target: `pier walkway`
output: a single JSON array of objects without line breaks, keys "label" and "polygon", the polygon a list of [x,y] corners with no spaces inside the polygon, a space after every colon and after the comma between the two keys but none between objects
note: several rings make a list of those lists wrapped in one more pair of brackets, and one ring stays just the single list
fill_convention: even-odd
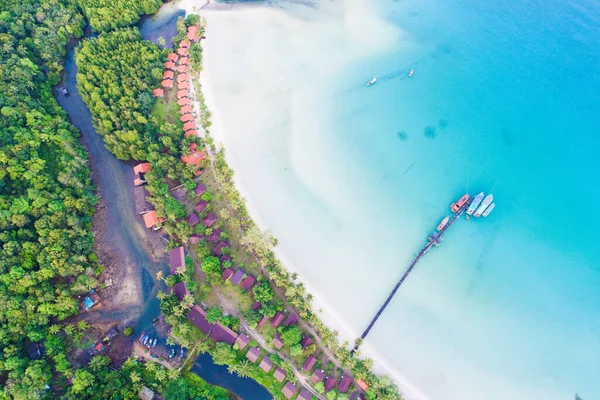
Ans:
[{"label": "pier walkway", "polygon": [[[445,226],[440,231],[430,235],[426,244],[416,256],[411,263],[408,268],[392,290],[383,304],[373,318],[368,326],[362,334],[361,339],[365,339],[396,293],[413,269],[420,260],[434,245],[438,246],[443,239],[442,236],[461,216],[471,203],[471,199],[469,199],[453,216]],[[357,348],[356,346],[353,350],[354,352]]]}]

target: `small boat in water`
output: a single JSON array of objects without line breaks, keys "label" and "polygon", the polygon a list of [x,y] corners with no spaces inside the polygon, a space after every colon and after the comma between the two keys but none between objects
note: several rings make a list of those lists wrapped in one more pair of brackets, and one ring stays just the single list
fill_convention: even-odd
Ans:
[{"label": "small boat in water", "polygon": [[147,342],[149,337],[147,336],[149,335],[145,335],[142,341],[142,344],[145,345],[146,345]]},{"label": "small boat in water", "polygon": [[451,207],[451,211],[455,213],[461,209],[468,200],[469,198],[469,194],[466,194],[460,198],[456,203],[452,203],[450,209]]},{"label": "small boat in water", "polygon": [[445,227],[449,220],[449,216],[446,216],[440,223],[436,228],[439,233],[444,227]]},{"label": "small boat in water", "polygon": [[485,198],[477,209],[473,215],[476,217],[480,217],[481,215],[488,207],[492,202],[494,198],[493,194],[491,194],[485,197]]},{"label": "small boat in water", "polygon": [[408,72],[408,77],[412,77],[414,73],[414,69],[411,69],[409,73]]},{"label": "small boat in water", "polygon": [[141,343],[145,335],[145,332],[142,332],[141,337],[140,335],[139,342]]},{"label": "small boat in water", "polygon": [[152,348],[155,348],[157,344],[157,339],[158,338],[154,339],[154,341],[152,345]]},{"label": "small boat in water", "polygon": [[483,217],[487,217],[493,210],[495,207],[495,203],[492,203],[482,214]]},{"label": "small boat in water", "polygon": [[369,81],[368,81],[366,86],[368,87],[376,83],[377,81],[377,76],[375,76]]},{"label": "small boat in water", "polygon": [[467,215],[472,215],[475,211],[482,201],[484,197],[484,192],[480,192],[473,200],[472,202],[466,211]]}]

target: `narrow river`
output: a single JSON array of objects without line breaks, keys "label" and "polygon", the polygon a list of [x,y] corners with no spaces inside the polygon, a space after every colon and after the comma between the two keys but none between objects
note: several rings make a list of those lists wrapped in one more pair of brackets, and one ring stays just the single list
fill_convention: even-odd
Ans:
[{"label": "narrow river", "polygon": [[[137,332],[145,332],[159,338],[159,343],[166,340],[155,329],[151,321],[160,315],[159,303],[156,297],[157,290],[165,290],[164,282],[156,281],[155,276],[158,271],[168,274],[168,268],[164,254],[158,257],[159,261],[153,259],[148,243],[157,238],[143,226],[141,218],[135,213],[133,190],[133,163],[119,160],[105,148],[102,137],[97,133],[92,123],[91,113],[77,91],[77,66],[74,60],[74,47],[67,55],[63,85],[68,89],[69,96],[57,95],[57,101],[69,116],[71,121],[82,133],[81,141],[88,151],[91,167],[106,207],[106,226],[110,228],[103,239],[114,255],[132,268],[130,272],[137,281],[135,286],[141,290],[137,304],[108,311],[101,308],[93,311],[102,319],[113,320],[116,324],[125,321]],[[210,383],[225,387],[242,399],[255,400],[268,400],[273,398],[266,389],[253,380],[228,373],[226,367],[215,365],[208,354],[198,356],[191,370]],[[156,15],[144,18],[138,26],[144,38],[157,42],[159,37],[165,38],[168,45],[176,32],[176,21],[179,16],[183,16],[185,12],[177,7],[177,2],[165,4]],[[138,335],[134,335],[131,340],[135,340]]]}]

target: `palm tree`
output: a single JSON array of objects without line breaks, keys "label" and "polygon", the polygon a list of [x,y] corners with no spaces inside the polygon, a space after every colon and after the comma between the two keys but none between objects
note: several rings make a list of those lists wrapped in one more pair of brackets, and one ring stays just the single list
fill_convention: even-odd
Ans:
[{"label": "palm tree", "polygon": [[164,368],[160,367],[159,367],[155,373],[155,376],[158,381],[162,382],[167,376],[167,374]]},{"label": "palm tree", "polygon": [[77,323],[77,327],[80,331],[84,331],[90,328],[90,324],[86,321],[84,320],[82,320]]},{"label": "palm tree", "polygon": [[179,307],[175,307],[173,310],[173,315],[174,315],[179,318],[183,316],[184,310],[183,310]]},{"label": "palm tree", "polygon": [[145,365],[146,370],[152,372],[156,370],[157,363],[156,365],[154,362],[146,362]]},{"label": "palm tree", "polygon": [[189,333],[190,329],[189,325],[185,324],[180,324],[178,327],[179,332],[182,334]]},{"label": "palm tree", "polygon": [[179,266],[178,268],[177,266],[176,275],[177,275],[181,276],[185,274],[185,268],[181,266]]},{"label": "palm tree", "polygon": [[109,364],[110,360],[106,357],[100,356],[94,356],[90,361],[88,365],[88,366],[92,371],[97,372],[99,371]]},{"label": "palm tree", "polygon": [[61,330],[61,326],[57,324],[55,324],[50,326],[48,331],[49,331],[50,334],[56,334]]},{"label": "palm tree", "polygon": [[130,374],[130,378],[133,383],[137,383],[141,381],[141,378],[138,372],[134,371],[133,370]]},{"label": "palm tree", "polygon": [[194,303],[194,299],[192,295],[185,295],[182,302],[187,308],[191,308],[192,307]]},{"label": "palm tree", "polygon": [[236,366],[236,371],[238,375],[239,376],[243,378],[248,377],[252,368],[252,365],[246,360],[241,360]]},{"label": "palm tree", "polygon": [[172,336],[168,336],[170,337],[167,337],[166,341],[167,345],[172,346],[174,346],[176,343]]},{"label": "palm tree", "polygon": [[166,296],[165,292],[164,292],[160,290],[157,293],[156,297],[160,300],[163,300]]},{"label": "palm tree", "polygon": [[158,271],[156,274],[156,280],[159,281],[164,280],[164,273],[162,271]]},{"label": "palm tree", "polygon": [[179,377],[180,373],[181,372],[177,369],[171,369],[173,370],[169,370],[167,374],[169,380],[173,380]]}]

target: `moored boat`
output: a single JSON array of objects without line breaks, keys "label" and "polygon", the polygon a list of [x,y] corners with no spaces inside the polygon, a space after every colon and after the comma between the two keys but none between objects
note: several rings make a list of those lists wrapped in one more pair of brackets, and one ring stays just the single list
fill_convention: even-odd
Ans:
[{"label": "moored boat", "polygon": [[492,202],[494,197],[493,198],[493,194],[489,194],[491,195],[486,196],[473,215],[476,217],[480,217],[481,215]]},{"label": "moored boat", "polygon": [[152,343],[152,348],[156,347],[157,343],[157,338],[155,338],[153,344]]},{"label": "moored boat", "polygon": [[482,192],[475,196],[472,202],[466,211],[467,215],[472,215],[481,203],[484,197],[484,192]]},{"label": "moored boat", "polygon": [[449,216],[446,216],[440,223],[436,228],[438,232],[442,230],[445,227],[449,220]]},{"label": "moored boat", "polygon": [[483,217],[487,217],[493,210],[495,207],[495,203],[492,203],[482,214]]},{"label": "moored boat", "polygon": [[142,332],[141,337],[140,335],[139,342],[141,343],[145,335],[145,332]]},{"label": "moored boat", "polygon": [[466,194],[460,198],[456,203],[452,203],[450,209],[451,207],[451,211],[456,213],[460,208],[464,206],[464,204],[468,201],[469,197],[469,194]]},{"label": "moored boat", "polygon": [[367,82],[367,87],[372,85],[376,83],[377,81],[377,76],[374,76],[371,80]]}]

